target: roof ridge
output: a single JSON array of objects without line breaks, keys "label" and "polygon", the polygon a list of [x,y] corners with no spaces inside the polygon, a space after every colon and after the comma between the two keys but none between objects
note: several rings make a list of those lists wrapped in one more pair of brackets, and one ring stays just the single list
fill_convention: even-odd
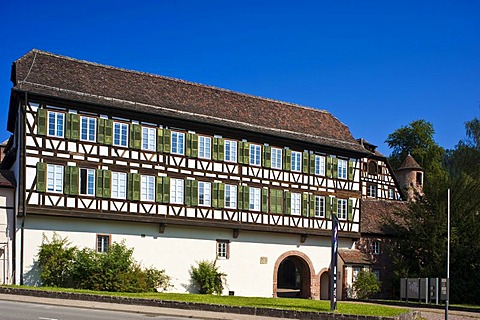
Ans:
[{"label": "roof ridge", "polygon": [[[205,84],[162,75],[141,71],[123,68],[75,58],[33,48],[30,52],[38,53],[57,58],[81,63],[109,69],[117,70],[135,74],[157,78],[161,78],[166,80],[195,86],[238,95],[280,104],[287,106],[296,107],[318,112],[330,114],[343,125],[346,125],[328,111],[324,109],[321,109],[280,100],[258,96],[237,91]],[[25,55],[18,59],[18,60],[22,59]]]}]

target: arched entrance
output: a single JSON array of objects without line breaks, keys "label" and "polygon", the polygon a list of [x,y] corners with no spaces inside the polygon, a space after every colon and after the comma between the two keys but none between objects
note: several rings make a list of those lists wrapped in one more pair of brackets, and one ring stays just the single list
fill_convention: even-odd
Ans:
[{"label": "arched entrance", "polygon": [[330,278],[329,271],[323,271],[325,272],[321,273],[320,280],[320,299],[323,300],[329,300],[330,298]]},{"label": "arched entrance", "polygon": [[280,257],[275,265],[274,276],[274,297],[308,298],[312,298],[312,288],[314,275],[314,271],[311,262],[305,254],[298,252],[289,252]]}]

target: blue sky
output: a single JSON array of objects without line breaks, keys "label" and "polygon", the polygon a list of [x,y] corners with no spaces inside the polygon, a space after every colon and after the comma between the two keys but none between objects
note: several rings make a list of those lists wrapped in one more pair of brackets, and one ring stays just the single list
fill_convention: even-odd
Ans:
[{"label": "blue sky", "polygon": [[418,119],[424,119],[432,123],[436,131],[435,140],[445,148],[452,148],[465,135],[464,122],[480,116],[480,1],[367,1],[166,1],[90,1],[25,1],[1,0],[0,5],[0,109],[0,140],[7,139],[6,118],[11,87],[10,70],[12,62],[33,48],[103,64],[173,77],[255,95],[327,110],[348,126],[356,139],[362,137],[379,146],[379,150],[387,155],[391,153],[384,142],[388,135],[398,128]]}]

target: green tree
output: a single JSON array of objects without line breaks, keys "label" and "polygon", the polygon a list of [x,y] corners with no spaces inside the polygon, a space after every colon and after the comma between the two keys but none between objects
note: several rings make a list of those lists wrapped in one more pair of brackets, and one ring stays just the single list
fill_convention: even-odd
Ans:
[{"label": "green tree", "polygon": [[418,120],[411,122],[408,126],[403,126],[389,135],[385,141],[392,150],[389,160],[394,168],[398,168],[409,152],[415,159],[425,170],[428,177],[438,175],[443,173],[443,166],[442,164],[445,150],[438,145],[433,138],[435,131],[432,124],[424,120]]},{"label": "green tree", "polygon": [[38,263],[40,267],[40,277],[44,285],[56,287],[65,287],[70,286],[72,282],[71,273],[74,263],[74,259],[76,248],[74,247],[69,247],[70,244],[66,238],[61,238],[58,234],[54,233],[51,241],[44,234],[40,249],[37,255]]},{"label": "green tree", "polygon": [[461,140],[456,146],[455,149],[449,151],[446,159],[447,167],[451,174],[456,175],[464,173],[476,179],[480,179],[480,120],[475,117],[474,119],[465,123],[466,138]]},{"label": "green tree", "polygon": [[374,273],[369,270],[361,270],[357,275],[353,285],[353,288],[357,299],[368,299],[376,293],[380,292],[381,285]]}]

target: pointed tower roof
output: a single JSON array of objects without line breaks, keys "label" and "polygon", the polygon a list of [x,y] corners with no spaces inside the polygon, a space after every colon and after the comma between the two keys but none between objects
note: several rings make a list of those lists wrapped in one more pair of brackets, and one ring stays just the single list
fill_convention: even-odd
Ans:
[{"label": "pointed tower roof", "polygon": [[410,169],[419,170],[423,171],[424,170],[418,163],[411,155],[410,153],[409,153],[404,160],[400,166],[397,170],[397,171],[400,170]]}]

